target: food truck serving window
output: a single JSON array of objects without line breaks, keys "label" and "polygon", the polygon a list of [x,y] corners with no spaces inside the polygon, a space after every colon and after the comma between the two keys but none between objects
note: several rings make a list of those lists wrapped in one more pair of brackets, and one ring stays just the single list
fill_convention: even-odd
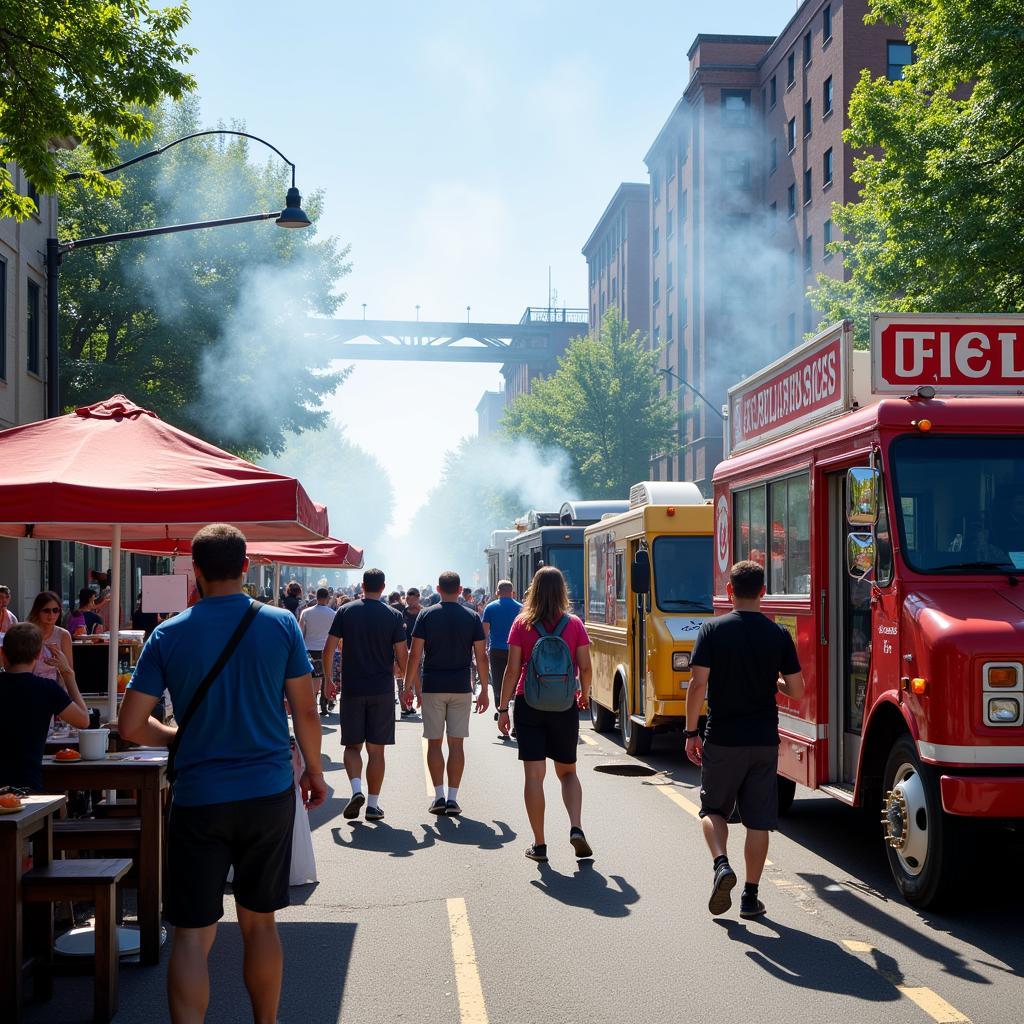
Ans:
[{"label": "food truck serving window", "polygon": [[948,574],[1024,570],[1024,437],[903,436],[892,443],[891,464],[901,550],[911,568],[920,572]]},{"label": "food truck serving window", "polygon": [[734,493],[734,551],[736,560],[751,559],[766,568],[766,591],[771,594],[805,595],[810,593],[809,474],[804,473]]}]

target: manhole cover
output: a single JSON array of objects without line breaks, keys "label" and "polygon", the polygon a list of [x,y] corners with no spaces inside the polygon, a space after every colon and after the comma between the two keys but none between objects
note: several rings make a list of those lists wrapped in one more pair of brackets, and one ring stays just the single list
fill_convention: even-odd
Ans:
[{"label": "manhole cover", "polygon": [[633,762],[609,762],[592,766],[594,770],[599,772],[616,775],[634,777],[646,777],[656,775],[656,770],[644,764]]}]

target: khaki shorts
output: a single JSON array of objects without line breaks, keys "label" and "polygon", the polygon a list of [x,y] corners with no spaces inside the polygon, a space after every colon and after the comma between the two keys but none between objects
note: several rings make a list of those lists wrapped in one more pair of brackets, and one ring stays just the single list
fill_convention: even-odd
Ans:
[{"label": "khaki shorts", "polygon": [[468,737],[473,698],[471,693],[429,693],[423,693],[421,710],[423,725],[423,736],[429,740],[438,740],[443,738],[446,732],[449,737],[462,738]]}]

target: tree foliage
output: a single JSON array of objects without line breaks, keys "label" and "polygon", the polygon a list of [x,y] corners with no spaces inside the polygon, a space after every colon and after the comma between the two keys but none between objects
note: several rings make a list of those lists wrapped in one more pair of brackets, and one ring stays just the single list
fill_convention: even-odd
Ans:
[{"label": "tree foliage", "polygon": [[54,146],[80,143],[84,151],[82,170],[91,170],[85,186],[104,196],[117,188],[95,169],[115,163],[119,144],[124,138],[138,144],[149,136],[151,125],[141,105],[156,105],[164,95],[178,99],[195,86],[192,78],[181,69],[195,50],[175,38],[190,19],[186,4],[156,10],[140,0],[0,0],[0,217],[26,218],[36,209],[32,199],[17,195],[6,164],[17,162],[39,192],[54,193],[59,176]]},{"label": "tree foliage", "polygon": [[669,400],[660,394],[656,351],[648,350],[638,331],[630,335],[627,325],[612,308],[603,318],[597,335],[577,338],[571,342],[553,376],[535,381],[529,393],[519,397],[507,413],[502,426],[510,436],[530,439],[543,448],[563,449],[571,459],[577,489],[585,498],[626,497],[632,484],[647,478],[649,456],[668,447],[674,438],[674,418]]},{"label": "tree foliage", "polygon": [[[332,352],[303,333],[310,314],[332,315],[345,297],[335,287],[349,268],[346,250],[333,238],[317,239],[315,227],[284,231],[267,221],[82,248],[64,257],[60,296],[62,402],[73,407],[122,391],[177,425],[231,449],[252,454],[281,450],[287,433],[322,427],[328,417],[319,404],[345,376],[329,369]],[[289,172],[275,155],[257,164],[246,141],[226,135],[190,141],[124,171],[121,193],[100,203],[79,181],[62,186],[60,237],[73,239],[166,224],[186,223],[282,208]],[[200,129],[196,100],[151,111],[156,145]],[[323,194],[314,192],[304,204],[314,221],[323,206]],[[89,158],[77,152],[66,156],[68,169],[76,169]],[[123,161],[141,151],[125,142],[117,153]]]},{"label": "tree foliage", "polygon": [[1024,304],[1024,0],[871,0],[870,20],[906,24],[906,37],[916,56],[900,81],[873,80],[865,70],[852,93],[845,141],[862,151],[855,162],[854,179],[861,187],[860,201],[835,208],[834,219],[846,237],[834,246],[843,255],[850,279],[840,282],[821,275],[810,297],[830,322],[849,315],[857,321],[859,338],[866,339],[869,312],[1021,311]]}]

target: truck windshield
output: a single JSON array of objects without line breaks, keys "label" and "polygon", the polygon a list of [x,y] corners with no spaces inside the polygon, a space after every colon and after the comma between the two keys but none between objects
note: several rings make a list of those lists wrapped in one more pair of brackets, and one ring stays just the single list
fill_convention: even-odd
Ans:
[{"label": "truck windshield", "polygon": [[670,536],[656,538],[653,543],[653,569],[655,597],[658,608],[664,612],[712,612],[712,570],[713,561],[712,538],[707,536]]},{"label": "truck windshield", "polygon": [[893,442],[891,456],[895,509],[903,554],[909,566],[918,572],[944,574],[971,573],[1003,573],[1024,569],[1024,436],[906,436]]},{"label": "truck windshield", "polygon": [[582,545],[570,547],[552,547],[548,549],[548,556],[547,563],[560,569],[565,580],[569,598],[574,610],[579,610],[581,606],[581,601],[583,573],[583,552]]}]

